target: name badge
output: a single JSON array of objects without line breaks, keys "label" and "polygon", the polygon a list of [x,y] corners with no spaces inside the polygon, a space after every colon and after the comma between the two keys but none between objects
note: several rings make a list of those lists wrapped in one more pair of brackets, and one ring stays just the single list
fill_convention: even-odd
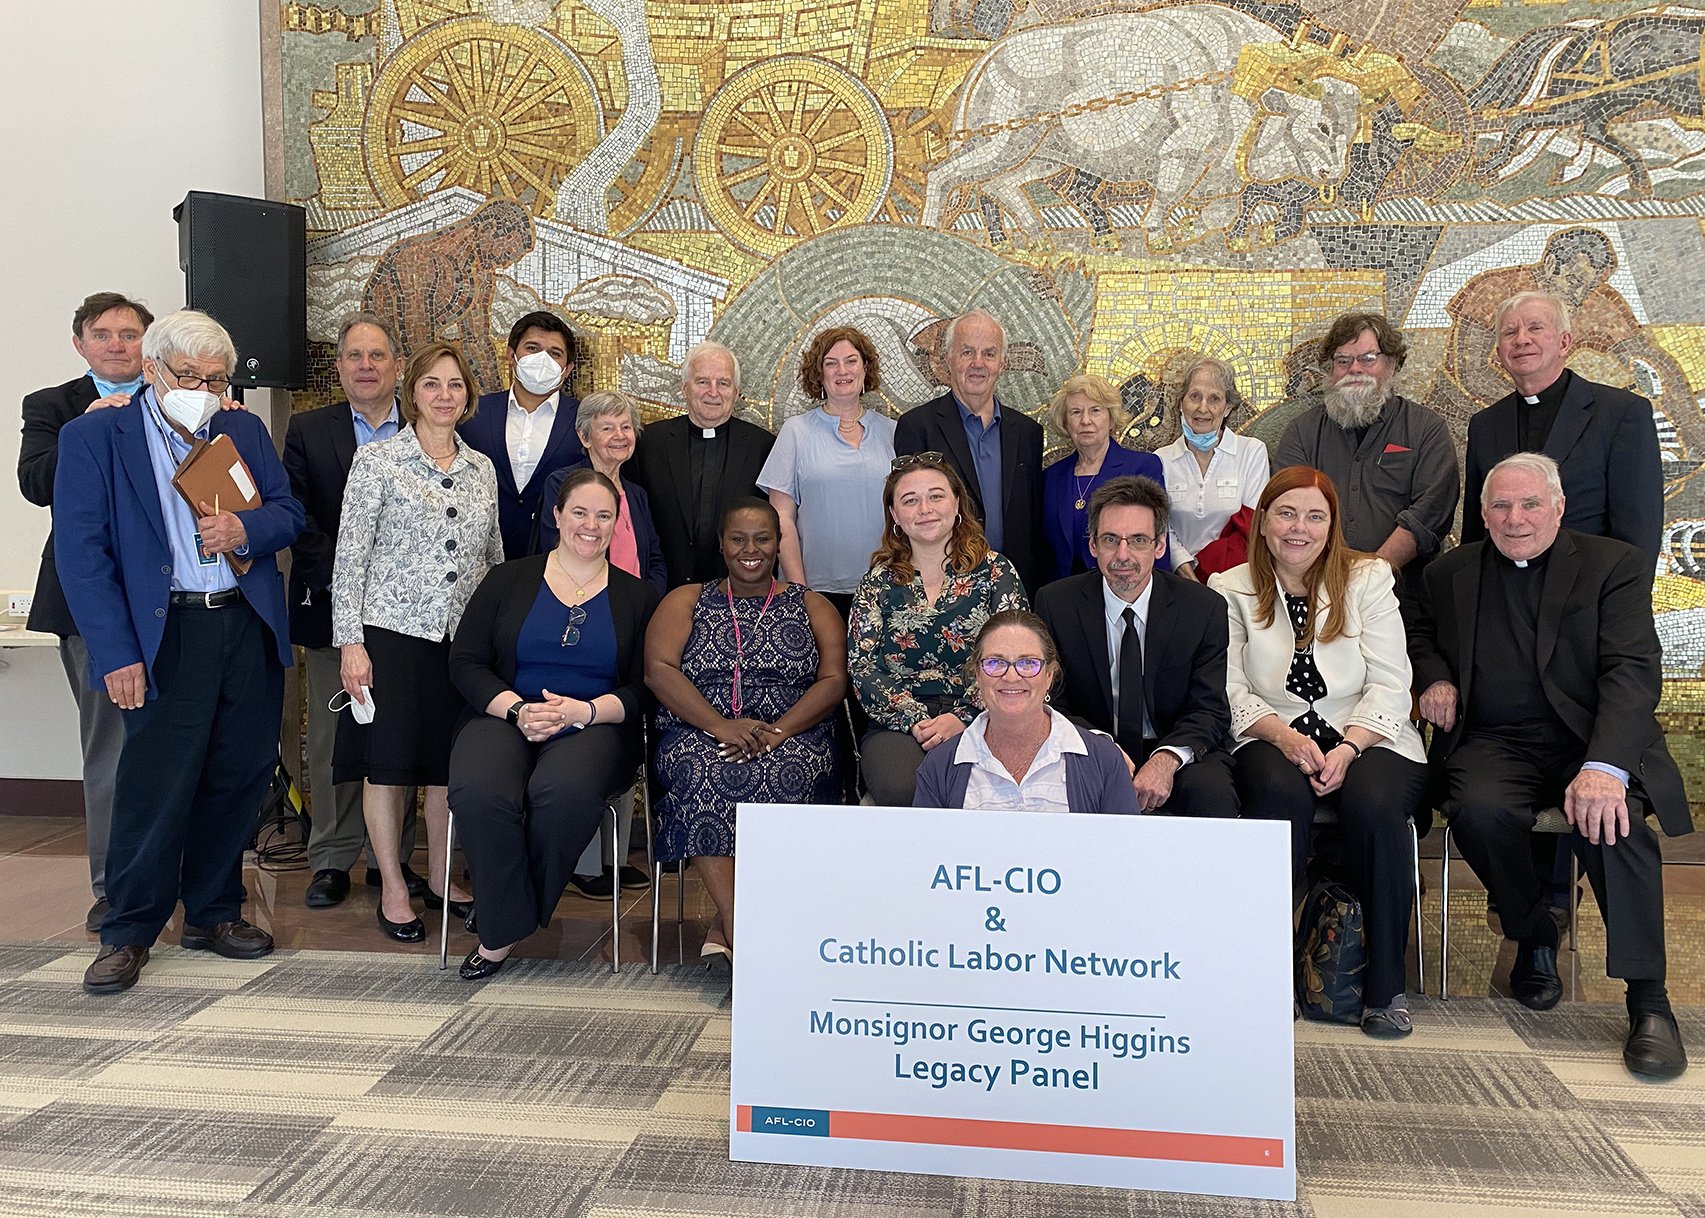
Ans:
[{"label": "name badge", "polygon": [[198,565],[205,566],[216,565],[219,559],[217,554],[208,554],[204,547],[202,534],[198,531],[194,535],[194,542],[196,549]]}]

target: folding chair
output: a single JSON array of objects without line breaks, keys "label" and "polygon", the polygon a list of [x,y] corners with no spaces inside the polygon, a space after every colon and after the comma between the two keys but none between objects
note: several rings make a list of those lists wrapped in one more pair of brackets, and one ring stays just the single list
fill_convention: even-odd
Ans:
[{"label": "folding chair", "polygon": [[[1449,961],[1449,923],[1451,822],[1446,819],[1443,837],[1441,896],[1441,934],[1439,998],[1448,1001]],[[1559,808],[1547,808],[1538,812],[1532,832],[1553,835],[1571,834],[1576,831]],[[1577,951],[1577,918],[1576,909],[1579,880],[1579,860],[1571,849],[1569,903],[1567,929],[1570,952]]]},{"label": "folding chair", "polygon": [[[1411,863],[1414,909],[1414,930],[1417,959],[1417,982],[1421,992],[1425,992],[1424,944],[1422,932],[1422,896],[1418,848],[1418,827],[1414,818],[1407,820],[1411,841]],[[1339,817],[1335,807],[1323,804],[1317,804],[1312,822],[1315,827],[1339,824]]]}]

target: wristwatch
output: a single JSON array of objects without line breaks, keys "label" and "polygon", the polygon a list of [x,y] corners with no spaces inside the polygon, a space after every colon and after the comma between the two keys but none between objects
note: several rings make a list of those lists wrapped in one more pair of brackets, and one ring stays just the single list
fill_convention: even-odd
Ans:
[{"label": "wristwatch", "polygon": [[506,721],[512,725],[518,726],[519,716],[521,710],[527,703],[527,699],[518,699],[514,704],[509,707],[505,714]]}]

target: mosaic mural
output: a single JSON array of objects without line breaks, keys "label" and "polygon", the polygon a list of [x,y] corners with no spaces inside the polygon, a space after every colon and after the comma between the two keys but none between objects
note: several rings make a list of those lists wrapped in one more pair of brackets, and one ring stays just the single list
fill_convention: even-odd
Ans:
[{"label": "mosaic mural", "polygon": [[1705,303],[1691,281],[1705,257],[1705,102],[1700,54],[1705,8],[1570,0],[1342,0],[1155,3],[1061,0],[344,0],[282,5],[286,195],[310,210],[310,337],[320,345],[313,404],[335,389],[329,354],[339,316],[364,304],[397,316],[410,344],[436,334],[468,339],[482,383],[496,387],[508,322],[533,307],[560,310],[588,341],[580,387],[624,387],[662,413],[679,408],[674,379],[684,350],[708,335],[741,353],[750,415],[771,427],[805,407],[795,381],[799,352],[822,327],[851,322],[871,334],[884,358],[884,409],[898,412],[938,392],[942,319],[976,305],[1004,319],[1012,342],[1003,398],[1029,411],[1078,368],[1109,374],[1134,410],[1128,443],[1151,449],[1177,433],[1157,404],[1182,355],[1214,353],[1237,367],[1258,435],[1290,412],[1264,413],[1317,387],[1306,349],[1339,311],[1375,307],[1402,323],[1412,346],[1400,389],[1442,412],[1461,439],[1471,412],[1508,391],[1491,355],[1491,310],[1516,289],[1558,289],[1576,307],[1579,372],[1640,391],[1655,403],[1664,451],[1669,528],[1655,593],[1672,739],[1696,794],[1705,790],[1705,483],[1695,476],[1705,455]]}]

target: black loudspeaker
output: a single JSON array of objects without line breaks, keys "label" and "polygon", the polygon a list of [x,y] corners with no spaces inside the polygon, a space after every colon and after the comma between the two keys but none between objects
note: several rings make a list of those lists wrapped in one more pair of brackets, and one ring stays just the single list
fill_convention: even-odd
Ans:
[{"label": "black loudspeaker", "polygon": [[172,213],[179,226],[179,265],[186,274],[188,306],[209,313],[230,332],[238,353],[234,386],[302,388],[307,386],[306,286],[306,213],[303,207],[260,199],[205,192],[190,192]]}]

